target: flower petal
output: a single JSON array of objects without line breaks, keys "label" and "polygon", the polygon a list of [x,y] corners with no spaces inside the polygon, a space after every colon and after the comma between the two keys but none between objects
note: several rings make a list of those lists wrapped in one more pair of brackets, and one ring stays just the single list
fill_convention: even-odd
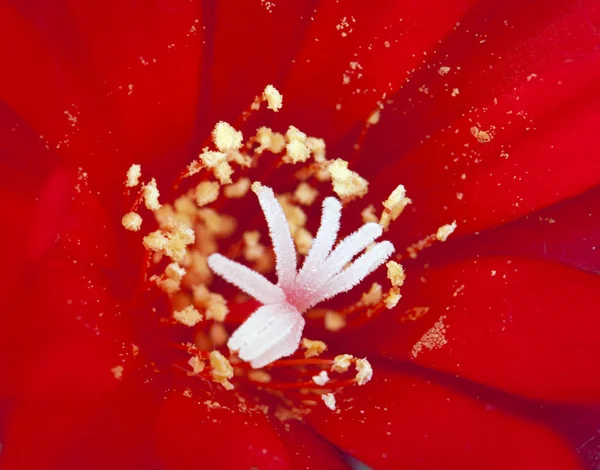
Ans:
[{"label": "flower petal", "polygon": [[[285,448],[262,411],[250,408],[249,403],[237,399],[238,395],[231,392],[213,391],[214,399],[198,399],[184,397],[182,394],[169,394],[160,409],[155,433],[159,450],[165,462],[165,469],[195,468],[199,466],[203,468],[237,468],[284,469],[290,468]],[[202,396],[206,395],[206,391],[199,390]]]},{"label": "flower petal", "polygon": [[360,460],[375,468],[450,468],[473,469],[539,468],[563,470],[580,468],[574,454],[563,439],[546,427],[529,419],[510,414],[491,404],[476,400],[433,383],[386,369],[376,364],[374,380],[365,386],[342,391],[337,396],[338,412],[332,412],[324,406],[316,407],[306,418],[326,438]]},{"label": "flower petal", "polygon": [[480,258],[418,272],[408,271],[407,283],[403,288],[404,297],[396,309],[362,331],[362,335],[373,339],[363,352],[406,360],[517,394],[540,399],[575,403],[600,402],[600,379],[595,372],[598,361],[598,331],[600,319],[595,308],[600,285],[600,277],[555,263],[517,258]]},{"label": "flower petal", "polygon": [[133,2],[104,2],[96,7],[72,2],[53,3],[51,7],[44,2],[18,8],[4,5],[0,16],[3,46],[0,56],[6,69],[19,70],[19,74],[3,74],[0,89],[1,97],[32,126],[50,147],[57,150],[67,159],[90,170],[101,173],[113,181],[122,179],[124,169],[133,162],[142,163],[154,160],[168,151],[173,155],[186,146],[190,139],[195,116],[201,41],[198,8],[192,3],[183,1],[166,7],[145,7]]},{"label": "flower petal", "polygon": [[[441,38],[454,28],[456,23],[475,1],[469,0],[448,2],[433,0],[418,4],[390,0],[378,3],[376,7],[362,1],[324,2],[310,14],[311,22],[305,38],[294,62],[283,90],[285,99],[281,120],[291,119],[302,129],[315,135],[326,137],[330,144],[351,130],[356,131],[381,102],[404,83],[408,72],[421,64],[423,52],[436,47]],[[314,111],[298,113],[301,109]]]},{"label": "flower petal", "polygon": [[[554,7],[530,16],[521,4],[504,11],[504,4],[487,4],[467,15],[461,25],[428,62],[432,65],[416,72],[409,84],[399,91],[366,142],[363,155],[378,155],[378,164],[375,169],[370,158],[358,159],[358,172],[370,172],[378,181],[372,197],[383,198],[401,181],[414,203],[404,220],[399,238],[411,242],[455,218],[458,222],[458,233],[467,233],[506,222],[582,192],[600,182],[600,165],[595,157],[596,150],[590,137],[600,116],[600,104],[595,84],[600,76],[600,54],[597,50],[598,33],[585,8],[576,7],[570,2],[558,2]],[[447,74],[440,74],[441,65],[451,68]],[[484,37],[479,33],[481,24],[486,24]],[[460,93],[452,97],[451,92],[455,87]]]},{"label": "flower petal", "polygon": [[600,218],[595,210],[600,206],[600,185],[581,195],[567,200],[502,226],[487,230],[477,235],[455,238],[424,253],[421,259],[438,263],[449,260],[453,261],[476,256],[516,256],[533,257],[563,263],[575,268],[597,274],[600,272]]},{"label": "flower petal", "polygon": [[286,448],[291,467],[294,469],[302,469],[325,468],[335,470],[339,470],[350,469],[350,467],[335,448],[307,425],[295,419],[290,419],[282,423],[275,418],[270,421],[277,431]]}]

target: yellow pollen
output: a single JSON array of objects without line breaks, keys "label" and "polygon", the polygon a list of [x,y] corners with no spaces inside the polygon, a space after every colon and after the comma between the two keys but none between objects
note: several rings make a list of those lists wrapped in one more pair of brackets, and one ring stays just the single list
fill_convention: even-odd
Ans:
[{"label": "yellow pollen", "polygon": [[358,359],[356,362],[356,366],[357,374],[355,377],[355,382],[360,386],[364,385],[371,380],[373,374],[373,370],[370,364],[366,358],[364,359]]},{"label": "yellow pollen", "polygon": [[470,130],[471,134],[476,138],[478,142],[483,143],[487,143],[491,141],[492,137],[489,132],[484,131],[475,126],[474,126],[470,128]]},{"label": "yellow pollen", "polygon": [[198,356],[192,356],[188,361],[188,363],[192,369],[194,374],[198,374],[204,371],[205,367],[205,365],[204,361],[200,360]]},{"label": "yellow pollen", "polygon": [[139,180],[141,176],[141,165],[137,164],[132,164],[130,168],[128,169],[126,179],[126,187],[132,188],[139,184]]},{"label": "yellow pollen", "polygon": [[195,196],[196,204],[200,207],[204,206],[213,202],[218,198],[220,186],[218,182],[212,181],[203,181],[196,186],[195,191]]},{"label": "yellow pollen", "polygon": [[226,122],[220,121],[216,125],[212,133],[213,142],[219,151],[224,152],[235,150],[239,150],[242,146],[243,136],[241,131],[238,131]]},{"label": "yellow pollen", "polygon": [[312,377],[312,381],[316,384],[320,386],[324,386],[328,383],[330,379],[328,375],[327,371],[321,371],[319,374]]},{"label": "yellow pollen", "polygon": [[123,216],[122,220],[122,224],[125,229],[132,231],[139,231],[141,227],[142,221],[142,217],[138,214],[134,212],[129,212]]},{"label": "yellow pollen", "polygon": [[143,195],[146,208],[152,211],[158,210],[161,206],[158,200],[160,194],[158,190],[156,182],[153,177],[152,180],[143,187]]},{"label": "yellow pollen", "polygon": [[386,200],[383,202],[384,210],[381,216],[380,223],[384,229],[388,229],[391,222],[396,220],[400,215],[408,204],[412,202],[408,197],[407,199],[405,189],[403,185],[398,185]]},{"label": "yellow pollen", "polygon": [[406,275],[402,266],[394,261],[390,261],[386,263],[387,271],[387,276],[390,281],[394,287],[399,287],[403,285],[406,278]]},{"label": "yellow pollen", "polygon": [[193,327],[201,321],[203,317],[194,307],[190,305],[180,311],[173,311],[173,318],[180,323],[184,325],[189,327]]},{"label": "yellow pollen", "polygon": [[321,396],[321,397],[324,403],[330,410],[335,411],[336,407],[336,401],[335,397],[332,393],[328,393]]},{"label": "yellow pollen", "polygon": [[210,352],[209,358],[212,371],[212,376],[214,381],[221,384],[226,390],[231,390],[235,387],[228,381],[233,377],[233,368],[227,359],[218,351],[215,350]]},{"label": "yellow pollen", "polygon": [[376,215],[376,211],[375,206],[371,204],[361,211],[361,216],[363,223],[375,222],[379,222],[379,218]]},{"label": "yellow pollen", "polygon": [[324,325],[326,330],[329,331],[334,332],[338,331],[342,329],[346,326],[346,317],[337,312],[330,310],[325,313],[324,320]]},{"label": "yellow pollen", "polygon": [[303,228],[299,228],[294,235],[294,239],[297,250],[300,255],[307,255],[312,245],[313,241],[313,237],[311,233],[307,230]]},{"label": "yellow pollen", "polygon": [[383,297],[382,286],[378,283],[373,283],[369,291],[363,294],[361,298],[362,303],[367,306],[374,306],[380,303]]},{"label": "yellow pollen", "polygon": [[436,234],[436,238],[440,241],[444,242],[455,230],[457,226],[456,221],[455,221],[450,224],[442,225],[444,226],[439,227]]},{"label": "yellow pollen", "polygon": [[294,193],[294,200],[300,204],[306,206],[312,205],[315,201],[319,193],[317,190],[305,182],[301,182],[297,187]]},{"label": "yellow pollen", "polygon": [[168,241],[166,236],[159,230],[150,233],[144,237],[143,241],[143,245],[149,250],[156,252],[160,252],[165,248]]},{"label": "yellow pollen", "polygon": [[391,309],[395,307],[398,303],[401,298],[401,296],[400,291],[398,287],[392,287],[387,293],[384,298],[383,301],[387,309]]},{"label": "yellow pollen", "polygon": [[267,103],[267,108],[273,110],[271,111],[278,112],[282,108],[282,104],[283,98],[280,92],[272,85],[267,85],[264,90],[263,94],[263,98]]},{"label": "yellow pollen", "polygon": [[249,178],[243,177],[234,183],[230,185],[224,186],[224,194],[226,198],[232,199],[243,198],[248,192],[250,188],[251,183]]},{"label": "yellow pollen", "polygon": [[333,187],[334,192],[344,201],[349,201],[357,197],[362,197],[368,192],[368,182],[355,172],[348,169],[348,162],[341,159],[336,159],[326,167],[332,179]]},{"label": "yellow pollen", "polygon": [[250,370],[247,375],[250,380],[254,382],[261,383],[269,383],[273,380],[270,374],[263,370]]},{"label": "yellow pollen", "polygon": [[227,155],[224,153],[211,151],[205,148],[199,156],[203,164],[207,167],[212,170],[214,175],[221,184],[229,184],[232,182],[231,177],[233,170],[227,160]]},{"label": "yellow pollen", "polygon": [[286,163],[292,163],[294,164],[304,162],[310,158],[310,151],[306,145],[307,135],[291,125],[285,135],[287,141],[286,148],[287,153],[282,160]]},{"label": "yellow pollen", "polygon": [[309,358],[317,356],[324,352],[327,348],[327,345],[322,341],[311,340],[304,338],[302,340],[302,345],[306,350],[304,353],[305,358]]},{"label": "yellow pollen", "polygon": [[334,362],[331,368],[331,370],[335,372],[340,373],[346,372],[349,368],[354,358],[352,355],[346,354],[342,354],[344,355],[339,355],[334,358]]},{"label": "yellow pollen", "polygon": [[120,380],[122,379],[123,375],[124,368],[122,365],[118,365],[110,369],[113,374],[115,379]]}]

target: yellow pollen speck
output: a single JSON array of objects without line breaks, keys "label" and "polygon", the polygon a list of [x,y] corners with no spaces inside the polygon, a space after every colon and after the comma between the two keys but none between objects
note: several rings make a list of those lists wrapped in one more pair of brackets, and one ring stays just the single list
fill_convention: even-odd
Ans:
[{"label": "yellow pollen speck", "polygon": [[212,320],[220,321],[224,321],[226,316],[229,312],[229,308],[227,306],[225,298],[221,295],[216,293],[211,293],[208,301],[206,307],[205,314],[207,319]]},{"label": "yellow pollen speck", "polygon": [[295,244],[298,254],[303,255],[307,255],[312,245],[313,241],[313,237],[311,233],[307,230],[303,228],[299,228],[294,235],[294,240]]},{"label": "yellow pollen speck", "polygon": [[326,393],[328,394],[321,395],[321,397],[324,403],[330,410],[335,411],[336,407],[336,401],[335,396],[331,393]]},{"label": "yellow pollen speck", "polygon": [[452,224],[447,224],[442,226],[438,228],[436,235],[437,240],[444,242],[453,233],[457,227],[456,221],[453,221]]},{"label": "yellow pollen speck", "polygon": [[157,252],[161,251],[165,248],[168,241],[167,237],[159,230],[157,230],[144,237],[143,242],[144,247],[149,250]]},{"label": "yellow pollen speck", "polygon": [[328,375],[327,371],[322,371],[317,375],[313,376],[312,379],[314,383],[320,386],[324,386],[328,383],[330,379]]},{"label": "yellow pollen speck", "polygon": [[387,277],[391,282],[393,286],[398,287],[403,286],[406,276],[403,267],[395,261],[390,261],[386,263],[387,271]]},{"label": "yellow pollen speck", "polygon": [[367,306],[374,306],[378,304],[383,299],[382,286],[378,283],[373,283],[370,289],[367,293],[363,293],[361,300],[362,303]]},{"label": "yellow pollen speck", "polygon": [[248,379],[252,381],[252,382],[263,383],[267,383],[271,382],[272,378],[270,374],[263,370],[250,370],[247,375]]},{"label": "yellow pollen speck", "polygon": [[215,347],[220,347],[224,346],[227,342],[229,335],[222,323],[218,323],[214,322],[210,327],[209,336]]},{"label": "yellow pollen speck", "polygon": [[315,161],[318,162],[325,162],[325,157],[326,145],[324,140],[320,138],[311,137],[309,136],[306,140],[306,145],[311,152]]},{"label": "yellow pollen speck", "polygon": [[192,356],[188,361],[188,363],[192,369],[194,374],[198,374],[202,372],[205,368],[205,364],[204,361],[200,360],[198,356]]},{"label": "yellow pollen speck", "polygon": [[233,377],[233,368],[227,359],[218,351],[215,350],[210,352],[210,363],[212,370],[212,376],[214,381],[221,384],[226,390],[231,390],[235,387],[228,381]]},{"label": "yellow pollen speck", "polygon": [[451,69],[450,67],[446,66],[442,66],[438,69],[438,73],[442,76],[443,76],[449,73]]},{"label": "yellow pollen speck", "polygon": [[236,198],[241,198],[245,196],[249,190],[251,184],[250,179],[246,177],[242,177],[236,182],[230,185],[224,187],[224,196],[231,199]]},{"label": "yellow pollen speck", "polygon": [[318,191],[307,183],[305,182],[301,182],[296,189],[294,193],[294,198],[299,204],[303,205],[308,206],[312,205],[315,201],[318,195]]},{"label": "yellow pollen speck", "polygon": [[113,374],[115,379],[120,380],[122,379],[123,375],[124,368],[122,365],[118,365],[110,369]]},{"label": "yellow pollen speck", "polygon": [[390,223],[398,218],[408,204],[412,202],[410,199],[406,197],[406,192],[403,185],[398,185],[390,195],[383,203],[384,211],[381,216],[380,223],[384,229],[388,228]]},{"label": "yellow pollen speck", "polygon": [[263,92],[263,98],[267,103],[267,108],[273,110],[271,111],[278,112],[282,108],[282,104],[283,98],[280,92],[272,85],[267,85]]},{"label": "yellow pollen speck", "polygon": [[302,345],[306,350],[304,354],[305,358],[309,358],[317,356],[324,352],[327,348],[326,344],[321,341],[311,340],[304,338],[302,340]]},{"label": "yellow pollen speck", "polygon": [[224,153],[211,151],[205,148],[199,156],[204,165],[212,170],[218,181],[222,184],[229,184],[232,182],[231,177],[233,170],[227,160],[227,155]]},{"label": "yellow pollen speck", "polygon": [[310,157],[310,151],[306,144],[307,137],[305,133],[302,132],[294,126],[290,126],[285,136],[287,142],[286,147],[287,152],[283,159],[284,162],[294,164],[304,162]]},{"label": "yellow pollen speck", "polygon": [[224,214],[220,214],[215,210],[208,208],[205,208],[198,210],[197,215],[211,233],[217,236],[225,238],[231,235],[237,229],[237,222],[234,217]]},{"label": "yellow pollen speck", "polygon": [[238,131],[226,122],[220,121],[216,125],[212,133],[213,142],[219,151],[224,152],[235,150],[239,150],[242,146],[243,136],[241,131]]},{"label": "yellow pollen speck", "polygon": [[470,130],[471,134],[476,138],[478,142],[482,143],[486,143],[490,142],[492,138],[490,134],[487,132],[482,130],[475,126],[474,126],[470,128]]},{"label": "yellow pollen speck", "polygon": [[139,179],[141,176],[141,165],[137,164],[133,164],[128,170],[127,172],[126,187],[136,187],[139,183]]},{"label": "yellow pollen speck", "polygon": [[201,321],[203,317],[194,307],[190,305],[180,311],[174,311],[173,314],[174,319],[180,323],[189,327],[193,327]]},{"label": "yellow pollen speck", "polygon": [[437,322],[427,331],[413,347],[411,353],[412,358],[416,358],[421,351],[425,348],[431,350],[440,348],[446,344],[447,344],[447,340],[445,336],[447,328],[444,322],[447,316],[441,316]]},{"label": "yellow pollen speck", "polygon": [[278,154],[284,150],[285,146],[285,138],[283,134],[277,132],[273,132],[270,128],[262,126],[258,129],[254,140],[259,143],[259,147],[255,149],[256,154],[261,154],[264,150],[268,150],[274,154]]},{"label": "yellow pollen speck", "polygon": [[336,159],[326,167],[332,179],[333,187],[334,192],[343,200],[350,200],[355,198],[364,196],[368,190],[368,182],[355,172],[348,169],[348,162],[341,159]]},{"label": "yellow pollen speck", "polygon": [[371,204],[361,211],[361,218],[363,223],[375,222],[379,222],[379,220],[377,216],[376,217],[375,209],[374,205]]},{"label": "yellow pollen speck", "polygon": [[334,362],[331,368],[331,370],[335,372],[340,373],[346,372],[349,368],[354,358],[352,355],[346,354],[342,354],[344,355],[339,355],[334,358]]},{"label": "yellow pollen speck", "polygon": [[257,231],[247,231],[242,234],[242,238],[244,245],[243,251],[243,255],[245,260],[251,262],[255,261],[264,256],[266,250],[265,246],[259,243],[260,238],[261,234]]},{"label": "yellow pollen speck", "polygon": [[180,262],[184,259],[186,252],[186,247],[195,241],[195,236],[194,232],[192,229],[181,224],[172,225],[170,232],[167,236],[167,242],[164,248],[165,254],[175,261]]},{"label": "yellow pollen speck", "polygon": [[144,200],[146,208],[152,211],[158,210],[161,206],[158,200],[160,193],[159,193],[155,179],[154,178],[144,186],[143,191]]},{"label": "yellow pollen speck", "polygon": [[218,182],[212,181],[202,181],[195,189],[195,194],[196,204],[200,207],[204,206],[213,202],[218,198],[220,186]]},{"label": "yellow pollen speck", "polygon": [[123,216],[122,220],[122,224],[125,229],[132,231],[139,231],[142,223],[142,217],[138,214],[134,212],[129,212]]},{"label": "yellow pollen speck", "polygon": [[356,366],[357,374],[355,377],[355,382],[360,386],[364,385],[372,379],[373,374],[373,370],[370,364],[366,358],[364,359],[358,359],[356,362]]},{"label": "yellow pollen speck", "polygon": [[380,111],[379,109],[375,111],[368,117],[367,122],[370,125],[375,125],[379,123],[381,115],[381,109]]},{"label": "yellow pollen speck", "polygon": [[398,303],[401,298],[401,296],[400,291],[398,287],[393,287],[393,288],[389,290],[385,297],[383,301],[387,308],[387,309],[391,309],[395,307]]},{"label": "yellow pollen speck", "polygon": [[335,332],[340,330],[346,326],[346,317],[335,311],[330,310],[325,313],[324,322],[325,329],[328,331]]}]

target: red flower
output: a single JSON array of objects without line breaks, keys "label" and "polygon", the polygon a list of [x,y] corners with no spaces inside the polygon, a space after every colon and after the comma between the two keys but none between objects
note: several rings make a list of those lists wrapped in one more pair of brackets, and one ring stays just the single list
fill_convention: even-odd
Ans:
[{"label": "red flower", "polygon": [[[433,1],[417,5],[413,2],[280,2],[276,1],[164,2],[40,2],[22,0],[0,5],[1,64],[0,99],[1,193],[5,200],[4,267],[1,280],[0,351],[3,357],[0,399],[3,468],[348,468],[342,452],[377,468],[581,468],[597,459],[600,392],[598,327],[600,166],[594,137],[600,120],[597,84],[600,73],[598,7],[594,1],[511,2]],[[338,413],[318,405],[301,421],[282,421],[254,406],[259,393],[245,388],[229,393],[213,383],[195,380],[191,399],[180,392],[192,379],[171,365],[173,338],[147,312],[169,309],[162,295],[149,302],[137,289],[143,253],[139,237],[123,231],[120,221],[130,202],[122,193],[124,173],[132,163],[142,163],[144,173],[169,182],[196,156],[217,120],[233,122],[267,83],[274,83],[284,94],[284,108],[269,125],[283,131],[290,124],[328,141],[328,156],[342,156],[372,184],[362,204],[379,203],[401,182],[414,202],[387,234],[399,250],[456,218],[459,227],[453,238],[406,261],[407,280],[398,306],[361,326],[328,335],[316,329],[333,350],[368,356],[375,368],[374,380],[363,387],[346,387],[337,398]],[[262,175],[283,191],[293,189],[294,181],[283,173]],[[360,133],[376,106],[383,106],[379,123]],[[238,217],[257,210],[255,202],[244,202]],[[177,195],[164,189],[165,201]],[[141,345],[135,357],[131,343]]]}]

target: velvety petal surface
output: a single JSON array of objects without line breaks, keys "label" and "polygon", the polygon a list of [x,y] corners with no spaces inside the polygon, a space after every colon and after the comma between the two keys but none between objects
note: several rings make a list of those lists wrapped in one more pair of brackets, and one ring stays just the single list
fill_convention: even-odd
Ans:
[{"label": "velvety petal surface", "polygon": [[315,409],[307,418],[319,432],[360,460],[377,469],[409,468],[413,469],[448,468],[474,469],[543,468],[564,470],[582,468],[564,439],[541,424],[506,412],[490,404],[469,398],[445,387],[387,369],[383,366],[376,366],[374,379],[366,386],[340,392],[337,396],[337,411],[333,412],[322,406]]},{"label": "velvety petal surface", "polygon": [[408,360],[426,367],[442,371],[517,394],[538,399],[578,403],[600,402],[600,382],[594,371],[599,358],[597,332],[599,319],[595,306],[600,284],[598,276],[555,263],[519,258],[498,258],[473,259],[420,271],[408,272],[409,280],[403,288],[404,297],[396,308],[359,332],[363,340],[356,339],[357,348],[364,354],[375,354],[404,361]]},{"label": "velvety petal surface", "polygon": [[393,102],[384,109],[380,123],[373,128],[355,165],[358,170],[372,175],[379,183],[373,187],[373,196],[385,197],[397,183],[403,183],[414,202],[397,231],[398,241],[411,242],[431,232],[439,225],[456,220],[459,225],[458,233],[467,233],[500,224],[581,193],[599,182],[600,170],[593,141],[589,139],[598,121],[599,104],[595,86],[600,70],[597,27],[590,12],[592,5],[575,5],[571,2],[554,2],[544,10],[536,2],[509,5],[481,2],[461,20],[460,24],[412,76],[411,81],[393,96]]}]

